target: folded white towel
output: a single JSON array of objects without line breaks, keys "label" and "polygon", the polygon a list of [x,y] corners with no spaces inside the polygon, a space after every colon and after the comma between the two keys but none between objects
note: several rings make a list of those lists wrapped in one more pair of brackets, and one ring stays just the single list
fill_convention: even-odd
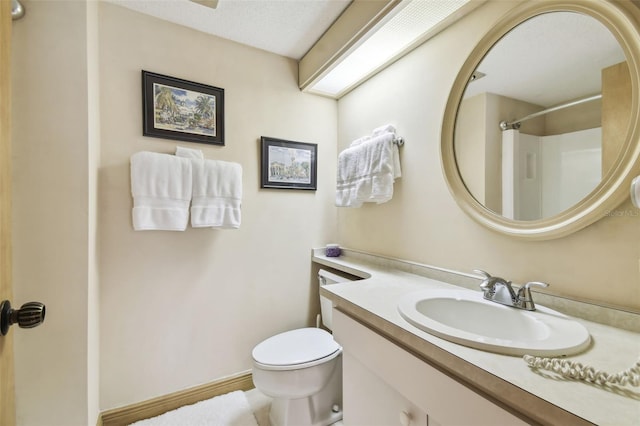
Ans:
[{"label": "folded white towel", "polygon": [[369,140],[373,137],[381,135],[385,133],[392,133],[395,135],[396,131],[395,127],[391,124],[387,124],[374,129],[371,136],[367,136],[361,137],[351,142],[350,147],[357,146]]},{"label": "folded white towel", "polygon": [[363,202],[370,202],[383,203],[389,201],[393,195],[393,186],[395,178],[401,175],[399,164],[395,156],[397,152],[397,147],[393,142],[396,134],[389,132],[385,132],[350,147],[339,154],[336,199],[336,205],[340,207],[360,207]]},{"label": "folded white towel", "polygon": [[241,223],[242,175],[242,166],[237,163],[215,160],[206,160],[192,159],[193,169],[193,193],[191,209],[191,224],[194,228],[203,227],[226,228],[239,228]]},{"label": "folded white towel", "polygon": [[176,149],[175,155],[181,157],[199,159],[204,159],[204,156],[202,151],[198,149],[187,148],[185,147],[177,146]]},{"label": "folded white towel", "polygon": [[371,139],[371,136],[366,136],[359,138],[350,143],[350,147],[354,147],[359,145]]},{"label": "folded white towel", "polygon": [[151,152],[139,152],[131,156],[131,187],[134,204],[132,211],[133,226],[135,230],[159,230],[184,231],[188,223],[189,212],[188,208],[192,193],[192,165],[189,159]]},{"label": "folded white towel", "polygon": [[387,125],[384,125],[374,129],[372,134],[374,135],[372,136],[377,136],[386,133],[391,133],[395,134],[396,130],[394,126],[390,124],[385,124]]}]

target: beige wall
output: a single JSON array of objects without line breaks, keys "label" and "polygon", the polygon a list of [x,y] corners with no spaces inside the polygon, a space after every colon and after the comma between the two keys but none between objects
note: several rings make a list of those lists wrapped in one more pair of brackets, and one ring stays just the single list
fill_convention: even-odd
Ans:
[{"label": "beige wall", "polygon": [[338,216],[339,242],[347,247],[468,272],[477,267],[522,283],[528,280],[541,280],[551,284],[550,290],[555,293],[640,309],[640,279],[639,275],[640,243],[639,211],[628,200],[600,221],[570,236],[555,240],[538,242],[519,241],[487,230],[465,215],[452,197],[444,180],[440,160],[440,134],[445,106],[456,75],[470,51],[496,20],[514,6],[512,2],[492,1],[481,7],[338,101],[338,146],[341,150],[352,140],[385,123],[394,123],[406,142],[401,151],[403,177],[397,181],[393,201],[380,205],[366,205],[358,209],[340,209]]},{"label": "beige wall", "polygon": [[[312,324],[318,296],[316,282],[311,274],[310,249],[335,239],[336,211],[334,207],[337,103],[333,100],[301,93],[297,87],[297,66],[295,61],[200,33],[108,4],[100,4],[101,164],[99,175],[99,227],[101,330],[101,409],[107,409],[176,391],[250,369],[252,347],[262,339],[281,331]],[[203,150],[206,158],[238,162],[243,168],[242,227],[238,230],[189,229],[185,232],[132,231],[129,173],[129,156],[138,151],[173,152],[178,142],[141,136],[141,69],[225,88],[226,147],[183,143],[179,144]],[[318,191],[260,190],[260,135],[318,144]]]}]

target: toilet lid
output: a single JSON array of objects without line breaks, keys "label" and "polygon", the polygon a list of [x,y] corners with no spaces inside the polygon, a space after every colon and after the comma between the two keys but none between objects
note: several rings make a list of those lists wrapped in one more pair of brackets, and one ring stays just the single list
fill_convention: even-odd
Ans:
[{"label": "toilet lid", "polygon": [[252,355],[255,361],[262,364],[279,366],[301,364],[309,362],[329,356],[341,348],[339,344],[333,339],[332,335],[324,330],[317,328],[302,328],[281,333],[271,337],[258,344],[253,350]]}]

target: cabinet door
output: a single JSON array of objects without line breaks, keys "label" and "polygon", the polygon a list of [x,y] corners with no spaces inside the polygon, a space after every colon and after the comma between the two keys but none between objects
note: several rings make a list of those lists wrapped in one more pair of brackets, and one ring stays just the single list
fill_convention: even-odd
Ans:
[{"label": "cabinet door", "polygon": [[363,425],[372,426],[427,426],[427,415],[407,400],[399,393],[363,365],[355,358],[347,353],[343,353],[343,419],[345,426],[359,426]]},{"label": "cabinet door", "polygon": [[[397,405],[398,397],[417,413],[427,413],[431,420],[430,425],[445,426],[471,425],[478,426],[523,426],[527,423],[398,346],[342,313],[334,308],[333,319],[334,339],[343,346],[343,359],[352,359],[343,363],[343,378],[345,426],[400,425],[399,417],[405,406]],[[426,423],[426,416],[415,415],[412,425]],[[367,371],[385,385],[376,387],[375,380],[362,373]],[[387,423],[377,420],[377,416],[386,416]],[[372,414],[366,414],[366,406],[371,410]],[[355,373],[349,370],[356,366]],[[392,391],[396,393],[397,397],[392,397]],[[353,408],[349,406],[351,400],[354,404]],[[366,417],[370,422],[361,421]],[[351,414],[354,422],[349,422]]]}]

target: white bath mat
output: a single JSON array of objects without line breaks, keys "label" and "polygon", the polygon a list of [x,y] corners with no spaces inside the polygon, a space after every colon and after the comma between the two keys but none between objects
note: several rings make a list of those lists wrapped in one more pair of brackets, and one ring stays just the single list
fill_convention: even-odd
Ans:
[{"label": "white bath mat", "polygon": [[156,417],[136,422],[130,426],[258,426],[245,395],[243,391],[235,391],[230,393],[222,395],[168,412]]}]

